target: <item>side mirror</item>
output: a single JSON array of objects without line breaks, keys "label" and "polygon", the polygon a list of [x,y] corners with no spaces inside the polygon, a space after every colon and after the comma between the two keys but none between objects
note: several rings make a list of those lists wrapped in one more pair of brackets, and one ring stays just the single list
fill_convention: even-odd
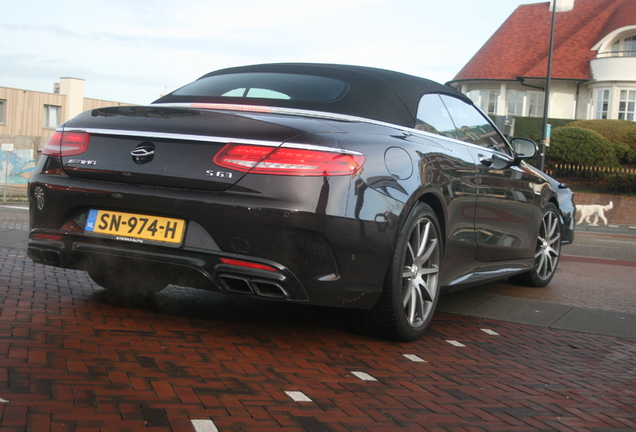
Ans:
[{"label": "side mirror", "polygon": [[513,150],[517,159],[531,159],[537,155],[538,149],[537,144],[532,140],[525,138],[516,137],[512,139],[512,144]]}]

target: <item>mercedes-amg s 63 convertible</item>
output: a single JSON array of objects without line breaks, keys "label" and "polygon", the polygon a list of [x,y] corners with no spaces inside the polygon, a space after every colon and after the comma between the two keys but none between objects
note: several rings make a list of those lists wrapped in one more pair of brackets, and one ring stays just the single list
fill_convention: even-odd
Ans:
[{"label": "mercedes-amg s 63 convertible", "polygon": [[562,244],[572,240],[572,193],[554,188],[557,183],[526,163],[538,152],[534,142],[518,138],[507,140],[487,117],[463,94],[448,86],[401,73],[366,67],[319,64],[266,64],[214,71],[146,106],[112,107],[87,111],[59,126],[44,148],[29,185],[31,227],[28,254],[34,262],[86,271],[98,285],[128,300],[142,299],[172,284],[279,301],[358,309],[378,336],[400,340],[416,340],[429,324],[441,293],[504,278],[526,285],[545,286],[555,274]]}]

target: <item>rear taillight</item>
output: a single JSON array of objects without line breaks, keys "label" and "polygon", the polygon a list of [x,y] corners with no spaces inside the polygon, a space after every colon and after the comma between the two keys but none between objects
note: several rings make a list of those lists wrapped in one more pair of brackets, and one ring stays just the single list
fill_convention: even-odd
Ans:
[{"label": "rear taillight", "polygon": [[45,146],[42,153],[46,155],[55,156],[69,156],[81,154],[87,150],[90,137],[86,132],[78,131],[73,131],[71,132],[55,132],[48,141]]},{"label": "rear taillight", "polygon": [[229,143],[214,157],[214,163],[223,167],[238,171],[260,174],[307,176],[320,176],[353,175],[361,169],[365,159],[364,155],[339,152],[301,149],[281,147],[277,148]]}]

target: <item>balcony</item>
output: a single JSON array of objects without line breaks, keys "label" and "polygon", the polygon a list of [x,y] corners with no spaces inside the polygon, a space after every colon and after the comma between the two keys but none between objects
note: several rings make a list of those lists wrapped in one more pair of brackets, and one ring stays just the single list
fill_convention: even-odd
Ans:
[{"label": "balcony", "polygon": [[590,62],[591,70],[592,75],[595,81],[632,81],[636,82],[636,52],[632,51],[610,51],[606,52],[598,53],[597,57]]}]

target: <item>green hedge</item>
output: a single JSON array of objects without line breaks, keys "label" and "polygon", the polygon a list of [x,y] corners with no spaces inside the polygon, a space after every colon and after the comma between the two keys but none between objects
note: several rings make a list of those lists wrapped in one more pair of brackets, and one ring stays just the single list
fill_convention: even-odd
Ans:
[{"label": "green hedge", "polygon": [[[626,164],[636,163],[636,122],[624,120],[581,120],[559,119],[547,119],[552,128],[552,137],[550,141],[554,142],[554,134],[558,129],[566,126],[580,128],[595,132],[607,140],[615,155],[615,159],[605,154],[600,155],[596,158],[603,164],[597,166],[613,166],[617,163]],[[515,117],[515,136],[530,138],[540,144],[541,136],[542,118],[528,117]],[[589,160],[589,153],[580,156],[568,155],[562,155],[566,159]],[[548,148],[546,152],[547,157],[560,151]],[[603,142],[602,148],[607,150],[608,142]],[[576,151],[574,147],[568,151]],[[586,146],[590,145],[588,138]],[[533,161],[535,165],[539,162]],[[594,142],[594,138],[589,138]]]},{"label": "green hedge", "polygon": [[620,160],[616,150],[616,146],[612,142],[596,132],[585,128],[570,126],[566,126],[553,129],[550,146],[546,150],[546,160],[549,165],[560,163],[589,166],[608,167],[620,167]]},{"label": "green hedge", "polygon": [[614,144],[617,155],[622,163],[632,163],[636,162],[636,122],[624,120],[580,120],[570,123],[570,126],[584,128],[598,133]]},{"label": "green hedge", "polygon": [[[531,139],[535,141],[539,144],[541,139],[542,118],[530,117],[514,117],[515,121],[515,125],[514,136],[519,137],[523,137]],[[548,124],[550,124],[553,132],[555,128],[565,126],[575,121],[574,120],[562,119],[548,119]]]}]

